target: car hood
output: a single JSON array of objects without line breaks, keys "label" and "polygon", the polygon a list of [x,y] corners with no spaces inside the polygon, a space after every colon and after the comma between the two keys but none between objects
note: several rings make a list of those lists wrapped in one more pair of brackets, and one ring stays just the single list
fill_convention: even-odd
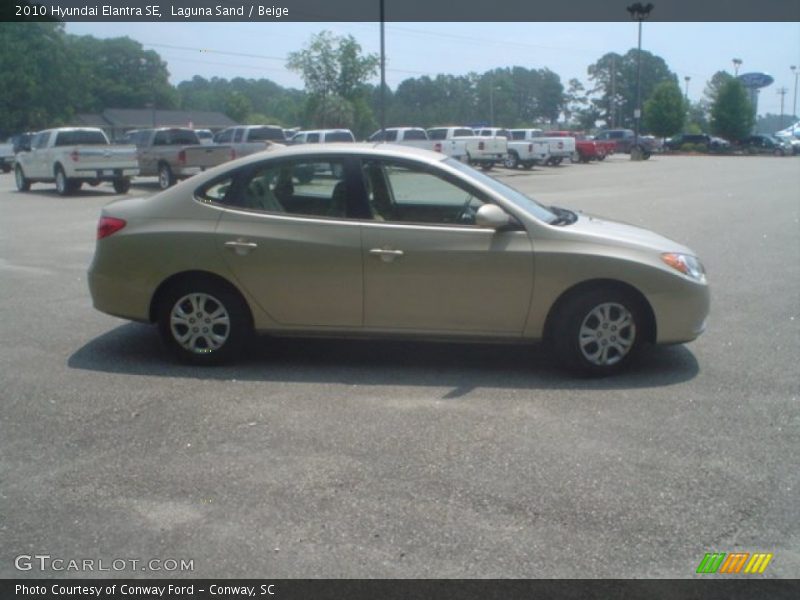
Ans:
[{"label": "car hood", "polygon": [[566,226],[565,229],[597,239],[597,242],[658,252],[677,252],[697,256],[691,249],[666,237],[646,229],[622,222],[611,220],[601,217],[584,213],[577,213],[578,219],[575,223]]}]

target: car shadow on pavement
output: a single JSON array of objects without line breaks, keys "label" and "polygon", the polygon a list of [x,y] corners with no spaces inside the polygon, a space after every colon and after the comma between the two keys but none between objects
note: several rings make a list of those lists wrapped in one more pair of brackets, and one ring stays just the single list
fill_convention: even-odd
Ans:
[{"label": "car shadow on pavement", "polygon": [[68,366],[74,369],[121,374],[220,380],[378,385],[449,386],[453,388],[445,397],[456,398],[482,387],[529,389],[632,389],[674,385],[694,378],[699,373],[699,366],[693,354],[683,345],[648,348],[630,370],[614,377],[602,378],[580,378],[561,370],[545,345],[459,343],[375,340],[258,337],[247,353],[237,364],[218,367],[198,367],[179,363],[162,347],[155,327],[134,323],[128,323],[115,328],[87,343],[68,358]]}]

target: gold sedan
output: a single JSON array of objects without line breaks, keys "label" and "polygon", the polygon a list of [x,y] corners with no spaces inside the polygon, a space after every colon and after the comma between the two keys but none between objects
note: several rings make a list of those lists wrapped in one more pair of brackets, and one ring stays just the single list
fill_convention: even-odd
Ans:
[{"label": "gold sedan", "polygon": [[702,264],[690,249],[650,231],[540,204],[503,183],[441,154],[390,145],[346,145],[283,147],[225,164],[151,197],[117,200],[103,209],[88,283],[96,309],[135,321],[157,323],[165,343],[182,359],[199,364],[216,364],[236,358],[255,331],[283,335],[462,337],[477,340],[548,341],[566,367],[586,374],[607,375],[626,366],[646,343],[672,344],[693,341],[704,329],[709,307],[709,292]]}]

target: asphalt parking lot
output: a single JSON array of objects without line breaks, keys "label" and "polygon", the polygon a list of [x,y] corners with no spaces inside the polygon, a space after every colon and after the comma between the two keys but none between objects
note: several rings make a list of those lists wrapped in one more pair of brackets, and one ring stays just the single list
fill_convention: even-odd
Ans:
[{"label": "asphalt parking lot", "polygon": [[[601,163],[493,173],[546,203],[584,210],[651,228],[695,249],[705,262],[712,288],[712,312],[706,334],[690,345],[653,349],[632,372],[604,380],[575,379],[556,369],[545,348],[396,342],[307,340],[263,341],[241,365],[206,370],[174,364],[162,351],[155,328],[121,321],[92,310],[86,282],[99,208],[116,197],[108,184],[62,199],[51,186],[35,185],[30,193],[16,193],[12,175],[0,175],[0,377],[0,577],[86,576],[92,573],[17,571],[13,559],[27,553],[70,559],[193,559],[193,572],[122,572],[132,576],[263,577],[579,577],[692,578],[705,552],[773,552],[765,577],[800,577],[800,200],[800,160],[794,158],[657,156],[638,164],[616,155]],[[137,184],[129,194],[151,193],[153,184]]]}]

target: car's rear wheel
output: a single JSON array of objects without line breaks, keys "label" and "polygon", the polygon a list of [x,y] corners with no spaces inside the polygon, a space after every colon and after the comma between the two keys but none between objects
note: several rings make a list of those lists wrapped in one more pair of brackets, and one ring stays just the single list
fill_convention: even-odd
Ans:
[{"label": "car's rear wheel", "polygon": [[68,195],[74,191],[74,185],[70,182],[61,166],[57,166],[55,170],[55,181],[56,189],[59,195],[64,196]]},{"label": "car's rear wheel", "polygon": [[176,181],[172,170],[168,164],[163,163],[159,166],[158,175],[158,182],[160,190],[165,190],[174,185]]},{"label": "car's rear wheel", "polygon": [[15,169],[15,181],[18,191],[21,191],[25,192],[30,190],[31,182],[26,178],[22,169],[18,164]]},{"label": "car's rear wheel", "polygon": [[485,171],[489,171],[493,168],[495,163],[492,161],[487,161],[485,162],[481,162],[480,165],[481,170]]},{"label": "car's rear wheel", "polygon": [[124,194],[128,192],[130,188],[131,184],[130,179],[126,178],[119,178],[113,180],[113,187],[116,193],[120,194]]},{"label": "car's rear wheel", "polygon": [[163,340],[169,349],[182,361],[200,365],[217,365],[232,361],[241,354],[252,333],[252,323],[249,311],[244,301],[236,291],[215,281],[201,278],[193,278],[182,281],[168,289],[161,299],[158,310],[158,327]]},{"label": "car's rear wheel", "polygon": [[785,153],[782,149],[778,148],[774,150],[774,155],[777,156],[784,156],[785,154]]},{"label": "car's rear wheel", "polygon": [[555,351],[564,366],[571,370],[585,375],[598,376],[611,375],[623,369],[639,353],[645,333],[644,312],[639,302],[630,294],[611,288],[601,288],[574,295],[563,303],[555,317],[551,334]]},{"label": "car's rear wheel", "polygon": [[519,158],[516,152],[509,152],[506,156],[504,163],[504,167],[511,169],[516,169],[519,164]]}]

